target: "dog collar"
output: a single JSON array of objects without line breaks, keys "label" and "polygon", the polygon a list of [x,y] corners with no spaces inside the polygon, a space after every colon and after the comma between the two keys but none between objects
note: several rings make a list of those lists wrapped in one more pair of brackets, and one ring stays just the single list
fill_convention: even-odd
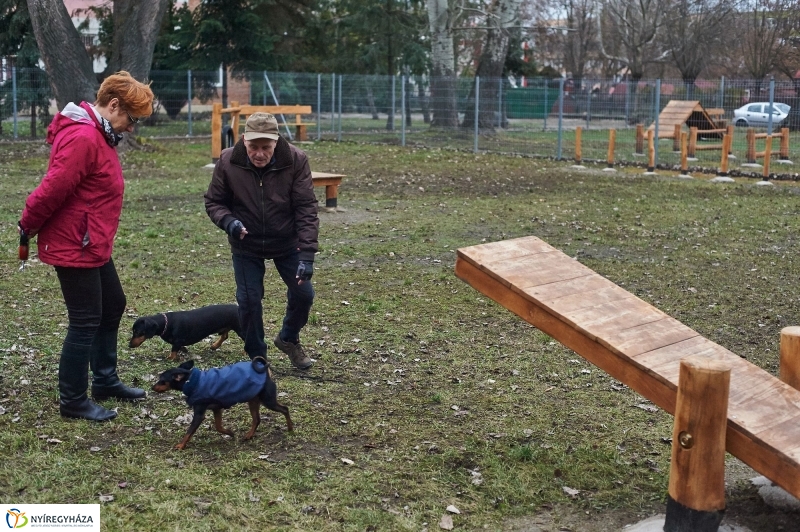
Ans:
[{"label": "dog collar", "polygon": [[166,313],[162,313],[162,315],[165,319],[165,324],[164,329],[160,335],[158,336],[163,336],[163,333],[164,335],[167,329],[168,321],[168,319]]}]

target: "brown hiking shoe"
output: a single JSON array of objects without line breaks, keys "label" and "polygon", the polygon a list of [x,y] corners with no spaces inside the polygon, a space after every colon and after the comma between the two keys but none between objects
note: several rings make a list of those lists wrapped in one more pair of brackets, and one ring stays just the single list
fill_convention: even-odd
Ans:
[{"label": "brown hiking shoe", "polygon": [[299,369],[304,370],[308,369],[313,365],[315,361],[306,355],[300,343],[294,343],[281,340],[280,335],[277,335],[274,340],[274,344],[278,349],[287,354],[293,366]]}]

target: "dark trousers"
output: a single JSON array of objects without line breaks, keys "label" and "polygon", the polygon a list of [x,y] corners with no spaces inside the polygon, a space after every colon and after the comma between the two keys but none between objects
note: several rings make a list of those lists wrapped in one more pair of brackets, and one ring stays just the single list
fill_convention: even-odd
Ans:
[{"label": "dark trousers", "polygon": [[[233,254],[232,259],[236,285],[236,297],[239,308],[240,323],[244,334],[245,350],[250,357],[266,356],[267,346],[265,342],[262,301],[264,293],[265,259],[238,254]],[[272,259],[277,270],[287,288],[287,303],[280,336],[285,341],[298,342],[300,330],[306,325],[315,294],[311,281],[307,281],[302,284],[295,278],[299,261],[297,252],[283,257]]]},{"label": "dark trousers", "polygon": [[99,330],[118,330],[126,305],[126,297],[123,290],[112,259],[104,265],[96,268],[55,267],[68,313],[69,323],[65,342],[78,345],[86,345],[88,358],[88,348],[92,343],[95,333]]}]

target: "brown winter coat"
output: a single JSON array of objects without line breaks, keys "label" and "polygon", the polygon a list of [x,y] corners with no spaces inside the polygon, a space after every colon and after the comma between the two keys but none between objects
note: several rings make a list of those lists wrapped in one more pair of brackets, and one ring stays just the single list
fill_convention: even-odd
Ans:
[{"label": "brown winter coat", "polygon": [[255,169],[249,164],[245,146],[241,138],[234,147],[222,151],[215,167],[210,185],[204,197],[207,214],[216,225],[225,230],[230,222],[236,219],[241,221],[249,234],[243,239],[228,237],[232,252],[268,259],[284,256],[299,249],[299,260],[313,261],[318,248],[318,234],[319,224],[317,204],[307,154],[280,137],[274,152],[274,162],[260,179]]}]

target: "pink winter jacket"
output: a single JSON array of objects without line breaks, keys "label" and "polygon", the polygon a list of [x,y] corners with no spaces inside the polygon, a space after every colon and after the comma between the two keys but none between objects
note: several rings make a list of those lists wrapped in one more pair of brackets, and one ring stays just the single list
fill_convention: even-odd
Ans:
[{"label": "pink winter jacket", "polygon": [[52,147],[47,174],[27,199],[19,225],[31,236],[38,235],[38,253],[41,261],[54,266],[89,268],[101,266],[109,261],[122,209],[124,181],[116,149],[108,144],[100,122],[90,104],[82,102],[80,106],[70,103],[54,119],[47,131],[47,141]]}]

